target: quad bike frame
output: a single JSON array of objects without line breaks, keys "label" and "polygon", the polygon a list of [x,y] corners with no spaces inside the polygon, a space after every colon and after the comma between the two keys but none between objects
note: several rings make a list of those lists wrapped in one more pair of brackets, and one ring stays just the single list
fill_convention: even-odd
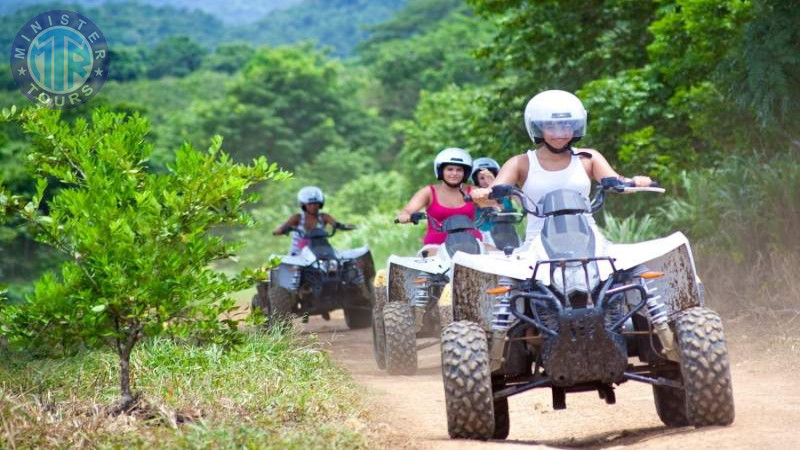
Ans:
[{"label": "quad bike frame", "polygon": [[[667,238],[648,242],[648,248],[631,246],[631,252],[618,258],[589,256],[541,259],[525,274],[519,255],[491,256],[455,255],[453,273],[453,322],[442,332],[442,358],[449,433],[453,438],[502,439],[508,436],[510,425],[507,398],[535,388],[550,388],[554,409],[565,409],[567,393],[594,391],[608,404],[616,403],[615,387],[630,380],[652,384],[657,414],[667,426],[729,425],[734,419],[734,410],[727,349],[719,316],[704,305],[702,285],[696,275],[688,241],[679,232]],[[605,265],[603,281],[588,293],[555,289],[552,281],[568,267],[581,267],[588,287],[591,266]]]}]

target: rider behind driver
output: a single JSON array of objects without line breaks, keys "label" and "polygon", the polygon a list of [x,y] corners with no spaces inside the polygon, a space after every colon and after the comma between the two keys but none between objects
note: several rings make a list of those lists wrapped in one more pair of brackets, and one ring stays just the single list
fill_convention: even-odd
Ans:
[{"label": "rider behind driver", "polygon": [[[560,189],[569,189],[580,192],[588,202],[592,178],[598,182],[607,177],[623,179],[597,150],[572,146],[587,133],[587,113],[579,99],[571,93],[559,90],[549,90],[537,94],[527,103],[524,114],[525,125],[530,137],[536,145],[536,149],[514,156],[504,164],[492,185],[508,184],[517,185],[537,206],[547,193]],[[542,228],[544,219],[528,215],[526,242],[530,241],[538,235]],[[491,188],[480,188],[473,191],[472,198],[482,204],[488,199]],[[651,185],[651,178],[644,176],[637,176],[632,179],[636,187],[647,187]],[[590,223],[594,224],[593,218],[589,217]]]},{"label": "rider behind driver", "polygon": [[[273,235],[279,235],[288,233],[291,228],[299,228],[305,231],[309,231],[315,228],[323,228],[326,224],[336,228],[339,224],[333,217],[326,213],[321,213],[320,211],[324,205],[325,198],[323,192],[318,187],[312,186],[306,186],[299,190],[297,195],[297,199],[302,211],[289,217],[287,221],[272,232]],[[292,256],[298,254],[309,243],[308,239],[301,236],[297,232],[292,232],[292,239],[289,252]]]},{"label": "rider behind driver", "polygon": [[[465,150],[458,148],[446,148],[438,153],[434,160],[434,174],[441,182],[434,185],[429,185],[420,189],[397,215],[398,223],[409,223],[411,214],[425,208],[427,216],[441,223],[448,218],[455,215],[463,215],[474,221],[475,217],[475,205],[471,202],[465,202],[461,186],[469,177],[472,166],[472,158]],[[444,243],[447,237],[446,233],[435,230],[429,218],[421,252],[426,251],[431,255],[435,254],[438,246]],[[477,239],[481,240],[481,233],[477,230],[469,230]],[[468,187],[466,193],[470,193],[472,188]]]},{"label": "rider behind driver", "polygon": [[[487,199],[485,205],[476,209],[476,223],[483,237],[485,243],[493,244],[491,232],[495,222],[488,220],[482,221],[482,218],[493,210],[504,212],[510,212],[514,210],[510,198],[505,197],[498,200],[494,199]],[[482,157],[474,160],[472,169],[471,178],[475,186],[483,188],[490,187],[500,170],[500,166],[496,160],[488,157]]]}]

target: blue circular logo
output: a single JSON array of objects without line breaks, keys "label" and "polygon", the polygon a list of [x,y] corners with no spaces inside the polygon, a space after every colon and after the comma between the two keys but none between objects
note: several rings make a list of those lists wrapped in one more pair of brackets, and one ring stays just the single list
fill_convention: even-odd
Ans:
[{"label": "blue circular logo", "polygon": [[27,22],[20,30],[13,42],[10,59],[12,75],[18,87],[25,96],[35,103],[48,108],[62,110],[81,106],[90,100],[101,88],[108,76],[108,70],[110,63],[108,44],[99,28],[86,17],[76,12],[64,10],[52,10],[40,14]]}]

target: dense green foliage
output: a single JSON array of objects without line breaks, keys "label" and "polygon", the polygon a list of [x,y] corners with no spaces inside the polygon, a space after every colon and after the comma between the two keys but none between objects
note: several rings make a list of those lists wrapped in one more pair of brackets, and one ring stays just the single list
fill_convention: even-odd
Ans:
[{"label": "dense green foliage", "polygon": [[246,160],[264,154],[285,167],[294,167],[305,161],[311,162],[317,172],[328,168],[328,176],[339,177],[341,173],[335,165],[344,165],[343,169],[361,170],[377,149],[385,147],[387,140],[381,121],[376,115],[354,103],[352,89],[340,80],[342,66],[336,62],[327,60],[310,46],[258,49],[243,71],[241,80],[231,86],[228,97],[220,102],[209,104],[201,114],[205,131],[225,135],[234,156],[240,160]]},{"label": "dense green foliage", "polygon": [[483,40],[488,38],[490,24],[473,18],[463,2],[454,0],[437,2],[426,0],[412,0],[391,19],[370,28],[371,36],[358,46],[359,62],[367,66],[380,84],[372,92],[382,109],[382,113],[392,118],[407,118],[412,114],[421,90],[439,90],[452,83],[461,84],[473,83],[483,79],[471,54]]},{"label": "dense green foliage", "polygon": [[[367,65],[380,84],[375,93],[385,115],[391,118],[409,118],[417,104],[421,91],[439,91],[451,85],[463,86],[481,83],[485,80],[472,54],[490,35],[491,25],[474,18],[465,7],[452,5],[453,9],[437,21],[425,16],[424,22],[409,12],[403,13],[388,23],[372,28],[378,38],[365,42],[359,52],[363,63]],[[420,7],[418,2],[412,1],[409,6],[413,12]]]},{"label": "dense green foliage", "polygon": [[[481,50],[481,57],[495,81],[488,89],[489,129],[476,129],[476,133],[489,133],[509,139],[517,149],[528,144],[519,119],[507,116],[509,110],[521,111],[525,101],[541,89],[560,88],[579,92],[592,116],[587,144],[596,146],[628,170],[645,170],[659,177],[673,180],[681,170],[714,163],[718,155],[760,147],[787,145],[788,130],[799,122],[791,112],[790,89],[797,72],[797,57],[790,49],[799,41],[796,31],[777,32],[778,20],[796,18],[798,13],[772,1],[748,1],[688,0],[653,2],[610,0],[588,2],[472,1],[478,11],[502,24],[492,43]],[[788,94],[779,98],[770,88],[754,81],[765,75],[775,90]],[[758,50],[771,56],[750,59]],[[518,130],[511,136],[503,132],[510,129]]]}]

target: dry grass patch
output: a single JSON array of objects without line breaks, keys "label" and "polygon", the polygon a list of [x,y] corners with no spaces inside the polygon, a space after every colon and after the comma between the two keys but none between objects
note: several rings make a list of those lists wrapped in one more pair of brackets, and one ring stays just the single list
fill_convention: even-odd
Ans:
[{"label": "dry grass patch", "polygon": [[294,332],[278,330],[264,334],[248,333],[244,344],[230,351],[216,346],[193,346],[162,339],[143,343],[132,357],[135,389],[142,394],[136,406],[126,414],[116,415],[109,413],[119,392],[116,380],[118,367],[114,355],[107,352],[87,352],[60,359],[34,359],[18,354],[4,353],[0,358],[0,440],[5,448],[56,447],[72,446],[111,447],[300,448],[363,448],[366,429],[360,398],[348,376],[332,364],[328,356],[313,342],[301,344]]}]

